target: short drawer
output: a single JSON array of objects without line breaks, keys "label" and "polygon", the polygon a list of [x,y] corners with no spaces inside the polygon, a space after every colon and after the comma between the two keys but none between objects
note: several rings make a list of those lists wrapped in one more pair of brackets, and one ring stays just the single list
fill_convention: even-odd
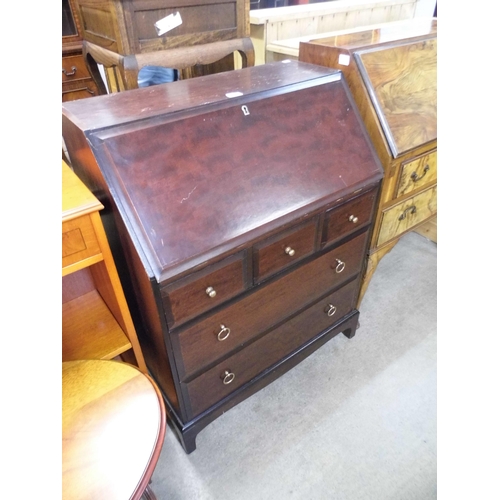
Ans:
[{"label": "short drawer", "polygon": [[85,63],[83,56],[79,55],[72,56],[62,57],[62,83],[72,81],[91,77]]},{"label": "short drawer", "polygon": [[64,268],[81,261],[101,254],[101,250],[94,229],[90,215],[86,215],[62,223],[62,268]]},{"label": "short drawer", "polygon": [[242,252],[200,271],[194,273],[162,289],[162,295],[167,316],[167,321],[170,327],[178,326],[186,321],[195,317],[224,302],[242,292],[246,288],[244,276],[244,256]]},{"label": "short drawer", "polygon": [[437,213],[437,186],[433,186],[415,196],[388,209],[383,211],[380,231],[378,237],[377,246],[380,246],[414,227]]},{"label": "short drawer", "polygon": [[437,179],[437,149],[432,152],[403,163],[401,166],[401,172],[396,194],[396,198],[413,191],[430,183],[435,183]]},{"label": "short drawer", "polygon": [[260,288],[250,295],[227,308],[223,309],[172,337],[173,341],[178,342],[181,356],[177,363],[181,379],[185,379],[226,355],[236,348],[246,343],[263,332],[268,330],[305,307],[360,272],[365,252],[367,234],[364,233],[275,281]]},{"label": "short drawer", "polygon": [[299,226],[281,233],[270,238],[259,244],[255,245],[254,250],[254,277],[257,282],[278,272],[287,268],[313,253],[315,249],[315,245],[317,225],[317,217]]},{"label": "short drawer", "polygon": [[339,239],[355,231],[361,227],[371,222],[376,198],[377,190],[375,189],[359,196],[338,207],[333,208],[326,213],[324,231],[324,238],[325,244],[330,244]]},{"label": "short drawer", "polygon": [[354,280],[336,292],[318,301],[303,312],[214,367],[187,384],[187,388],[192,411],[194,416],[205,410],[227,395],[282,359],[300,347],[318,334],[332,326],[353,309],[358,288],[358,281]]}]

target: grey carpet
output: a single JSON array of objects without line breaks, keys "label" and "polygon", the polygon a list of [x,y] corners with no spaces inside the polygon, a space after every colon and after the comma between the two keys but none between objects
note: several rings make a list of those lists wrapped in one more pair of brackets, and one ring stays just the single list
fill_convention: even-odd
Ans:
[{"label": "grey carpet", "polygon": [[338,335],[300,364],[272,384],[223,415],[200,432],[197,438],[197,449],[190,455],[185,454],[172,431],[168,429],[161,455],[152,479],[152,488],[159,500],[265,500],[269,499],[346,500],[427,500],[437,498],[436,416],[437,330],[437,245],[415,233],[408,233],[380,262],[361,305],[360,327],[353,339]]}]

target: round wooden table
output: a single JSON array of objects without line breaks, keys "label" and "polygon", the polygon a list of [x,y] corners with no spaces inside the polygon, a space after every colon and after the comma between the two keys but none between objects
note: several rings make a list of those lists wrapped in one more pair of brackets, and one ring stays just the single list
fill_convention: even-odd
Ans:
[{"label": "round wooden table", "polygon": [[146,498],[155,499],[149,483],[162,448],[166,427],[165,405],[156,384],[146,375],[131,365],[115,361],[97,360],[62,362],[62,491],[64,500],[87,499],[124,500]]}]

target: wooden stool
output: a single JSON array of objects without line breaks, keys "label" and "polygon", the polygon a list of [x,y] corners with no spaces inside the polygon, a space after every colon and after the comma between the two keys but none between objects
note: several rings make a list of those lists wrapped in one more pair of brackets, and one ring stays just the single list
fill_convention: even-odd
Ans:
[{"label": "wooden stool", "polygon": [[115,361],[100,360],[62,362],[62,491],[64,500],[85,499],[127,500],[152,499],[156,498],[149,485],[150,480],[159,457],[165,436],[166,420],[165,408],[162,397],[157,387],[150,377],[131,365]]}]

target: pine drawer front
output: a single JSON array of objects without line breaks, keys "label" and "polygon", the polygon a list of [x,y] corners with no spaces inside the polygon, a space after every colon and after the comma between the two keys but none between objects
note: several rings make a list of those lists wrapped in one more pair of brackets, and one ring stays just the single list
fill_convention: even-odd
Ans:
[{"label": "pine drawer front", "polygon": [[[101,256],[101,250],[93,226],[90,215],[86,215],[67,221],[62,224],[62,267],[63,269],[74,264],[94,257]],[[95,261],[102,260],[102,258]]]},{"label": "pine drawer front", "polygon": [[381,225],[377,245],[380,246],[414,227],[437,213],[437,186],[434,186],[409,199],[404,201],[389,209],[383,211]]},{"label": "pine drawer front", "polygon": [[314,252],[317,226],[317,217],[304,224],[274,236],[255,246],[254,250],[255,258],[255,280],[258,282],[269,276],[285,269],[300,261]]},{"label": "pine drawer front", "polygon": [[84,61],[83,56],[79,55],[74,56],[68,56],[62,58],[62,82],[74,81],[91,77],[88,71]]},{"label": "pine drawer front", "polygon": [[372,214],[374,209],[377,190],[372,190],[338,207],[332,209],[327,212],[325,219],[325,244],[327,245],[332,243],[340,238],[345,236],[371,222]]},{"label": "pine drawer front", "polygon": [[[257,290],[253,294],[197,323],[178,334],[178,339],[182,359],[178,361],[179,370],[184,366],[184,373],[180,373],[181,379],[186,379],[196,372],[201,370],[238,347],[284,320],[306,304],[311,303],[360,272],[366,238],[365,233],[334,249],[315,260]],[[344,262],[345,266],[339,265],[338,261]]]},{"label": "pine drawer front", "polygon": [[401,174],[396,195],[397,198],[403,195],[411,192],[427,184],[437,181],[437,149],[432,152],[427,154],[411,160],[411,161],[403,163],[401,169]]},{"label": "pine drawer front", "polygon": [[307,309],[229,358],[223,361],[187,384],[193,417],[202,412],[263,371],[277,363],[284,357],[290,354],[311,339],[334,324],[353,309],[359,284],[355,279],[336,292],[318,301]]},{"label": "pine drawer front", "polygon": [[163,301],[166,308],[167,322],[171,328],[176,327],[193,318],[228,300],[241,292],[245,289],[244,268],[244,253],[239,253],[207,268],[192,274],[167,287],[162,290]]}]

